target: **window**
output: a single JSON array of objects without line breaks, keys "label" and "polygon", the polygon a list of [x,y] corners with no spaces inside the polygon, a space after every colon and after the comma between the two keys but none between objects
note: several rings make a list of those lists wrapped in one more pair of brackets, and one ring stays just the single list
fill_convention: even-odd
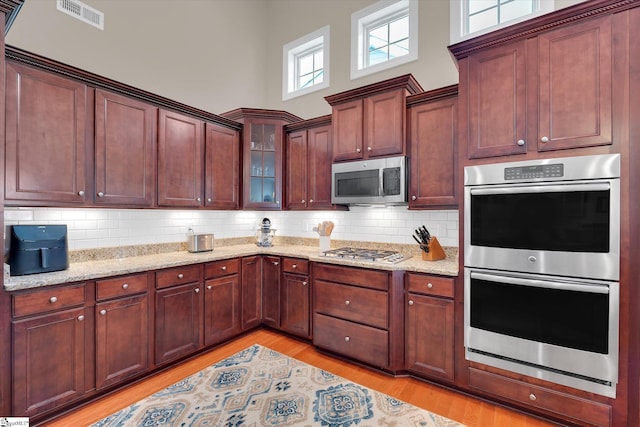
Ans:
[{"label": "window", "polygon": [[451,4],[451,43],[455,43],[490,31],[510,25],[553,11],[554,1],[550,0],[453,0]]},{"label": "window", "polygon": [[319,90],[329,86],[329,25],[287,44],[283,48],[283,101]]},{"label": "window", "polygon": [[351,80],[357,78],[406,63],[417,59],[418,39],[418,0],[404,0],[396,1],[384,0],[352,14]]}]

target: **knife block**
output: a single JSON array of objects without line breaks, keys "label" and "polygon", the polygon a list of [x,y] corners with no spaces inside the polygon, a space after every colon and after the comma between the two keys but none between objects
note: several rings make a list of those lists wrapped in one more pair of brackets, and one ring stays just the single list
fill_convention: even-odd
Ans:
[{"label": "knife block", "polygon": [[429,241],[428,247],[430,252],[422,252],[422,259],[428,261],[433,261],[445,259],[446,255],[440,244],[434,235]]}]

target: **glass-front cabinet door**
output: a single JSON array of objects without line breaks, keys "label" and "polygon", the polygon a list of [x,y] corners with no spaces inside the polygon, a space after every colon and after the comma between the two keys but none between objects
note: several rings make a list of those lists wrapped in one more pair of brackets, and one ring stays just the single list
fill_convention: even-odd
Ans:
[{"label": "glass-front cabinet door", "polygon": [[248,193],[250,204],[258,203],[279,204],[280,200],[279,196],[280,192],[276,186],[276,182],[279,177],[276,171],[276,124],[253,123],[249,125],[251,138],[250,143],[250,177]]}]

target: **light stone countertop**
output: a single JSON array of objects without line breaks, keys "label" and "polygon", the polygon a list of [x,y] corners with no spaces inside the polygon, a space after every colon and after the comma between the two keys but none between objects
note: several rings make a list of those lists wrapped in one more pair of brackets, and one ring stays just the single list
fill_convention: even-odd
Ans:
[{"label": "light stone countertop", "polygon": [[340,258],[328,258],[321,255],[317,246],[295,245],[275,245],[269,248],[259,247],[254,244],[241,244],[237,245],[217,247],[211,252],[191,253],[187,251],[181,251],[110,259],[79,262],[71,262],[68,270],[21,276],[10,276],[5,273],[4,282],[4,290],[8,292],[52,285],[98,279],[159,269],[253,255],[273,255],[303,258],[311,261],[358,267],[362,267],[383,270],[400,270],[449,276],[458,276],[458,263],[457,252],[449,253],[446,259],[438,261],[423,261],[420,256],[414,256],[396,264],[383,264],[364,261],[348,260]]}]

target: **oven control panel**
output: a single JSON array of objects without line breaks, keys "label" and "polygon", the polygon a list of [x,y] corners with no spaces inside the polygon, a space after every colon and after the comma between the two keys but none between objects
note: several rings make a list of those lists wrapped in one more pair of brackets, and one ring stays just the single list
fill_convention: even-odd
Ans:
[{"label": "oven control panel", "polygon": [[539,165],[528,166],[510,167],[504,168],[504,180],[536,179],[534,178],[558,178],[564,176],[564,164],[560,163],[555,164]]}]

